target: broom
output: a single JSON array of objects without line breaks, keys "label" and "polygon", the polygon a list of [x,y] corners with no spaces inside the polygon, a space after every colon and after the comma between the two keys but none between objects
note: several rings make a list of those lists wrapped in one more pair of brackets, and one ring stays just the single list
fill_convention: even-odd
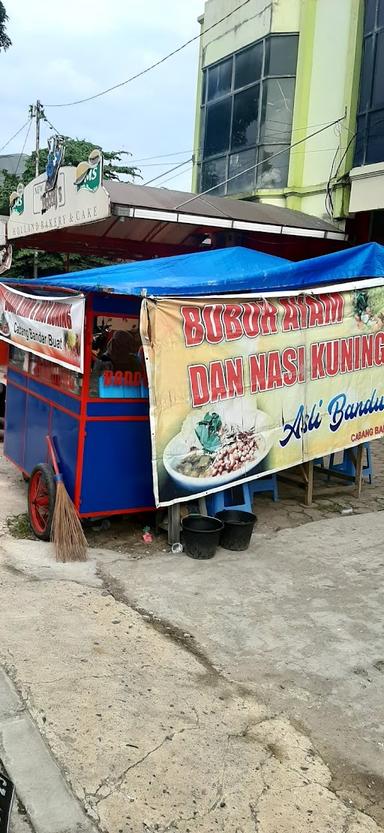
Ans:
[{"label": "broom", "polygon": [[54,475],[56,483],[56,496],[51,531],[51,540],[54,544],[56,552],[56,559],[62,562],[85,561],[87,557],[87,542],[79,519],[72,501],[65,488],[62,475],[59,470],[57,459],[53,443],[48,435],[47,440],[49,454],[54,471]]}]

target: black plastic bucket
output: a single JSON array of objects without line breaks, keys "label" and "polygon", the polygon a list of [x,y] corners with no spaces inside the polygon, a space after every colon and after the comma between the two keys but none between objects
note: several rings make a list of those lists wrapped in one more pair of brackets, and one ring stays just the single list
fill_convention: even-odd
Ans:
[{"label": "black plastic bucket", "polygon": [[255,514],[239,510],[229,509],[218,512],[216,516],[223,524],[223,529],[220,538],[220,544],[223,548],[234,551],[242,551],[248,549],[253,530],[257,519]]},{"label": "black plastic bucket", "polygon": [[183,536],[183,541],[186,553],[191,557],[197,559],[208,559],[214,557],[220,539],[220,535],[223,529],[223,524],[218,518],[200,515],[201,514],[192,514],[183,518],[182,522]]}]

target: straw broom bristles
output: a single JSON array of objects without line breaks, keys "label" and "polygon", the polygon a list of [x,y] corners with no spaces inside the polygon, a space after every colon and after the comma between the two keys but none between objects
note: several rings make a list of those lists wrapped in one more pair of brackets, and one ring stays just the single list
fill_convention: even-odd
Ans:
[{"label": "straw broom bristles", "polygon": [[51,539],[55,546],[57,560],[62,562],[85,561],[87,558],[87,541],[83,531],[82,526],[70,497],[67,492],[61,474],[56,474],[55,479],[57,484],[56,497],[51,530]]}]

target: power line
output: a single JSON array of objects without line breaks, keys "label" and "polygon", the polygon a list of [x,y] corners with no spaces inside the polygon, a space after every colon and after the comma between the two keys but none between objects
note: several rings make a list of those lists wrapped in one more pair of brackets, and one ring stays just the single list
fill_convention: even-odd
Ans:
[{"label": "power line", "polygon": [[28,119],[16,133],[9,139],[7,141],[0,149],[0,153],[10,144],[12,140],[16,138],[27,126],[30,120],[30,118],[28,118]]},{"label": "power line", "polygon": [[193,161],[193,160],[194,159],[190,158],[189,159],[182,162],[178,164],[170,170],[166,171],[152,179],[144,183],[144,185],[149,185],[156,181],[160,179],[167,174],[179,169],[179,168],[183,167]]},{"label": "power line", "polygon": [[18,160],[15,172],[16,177],[17,176],[19,169],[22,157],[23,156],[26,145],[29,135],[32,124],[32,117],[30,117],[28,127],[24,141]]},{"label": "power line", "polygon": [[311,134],[295,142],[272,155],[241,171],[232,176],[197,194],[176,206],[175,210],[179,209],[199,198],[234,180],[238,177],[256,169],[261,165],[279,156],[283,153],[287,153],[293,148],[301,144],[336,124],[340,123],[345,117],[345,116],[335,120]]},{"label": "power line", "polygon": [[[94,100],[126,85],[134,80],[139,78],[156,68],[194,42],[200,39],[202,34],[200,31],[199,34],[191,38],[187,41],[159,60],[148,67],[125,80],[93,95],[82,99],[64,103],[54,104],[47,104],[46,107],[66,107],[73,106]],[[223,17],[204,30],[204,35],[226,20],[241,9],[251,1],[249,0],[244,0],[240,5],[233,9]],[[270,2],[265,8],[258,13],[258,18],[271,6]]]}]

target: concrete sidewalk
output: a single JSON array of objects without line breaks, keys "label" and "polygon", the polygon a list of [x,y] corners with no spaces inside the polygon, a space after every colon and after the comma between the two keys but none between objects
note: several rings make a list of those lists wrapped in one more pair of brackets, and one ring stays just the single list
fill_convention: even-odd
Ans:
[{"label": "concrete sidewalk", "polygon": [[384,558],[381,544],[384,534],[384,513],[336,518],[269,535],[254,534],[251,547],[246,553],[232,553],[221,550],[211,562],[197,562],[184,556],[162,555],[155,559],[118,560],[102,568],[105,581],[117,582],[132,604],[190,633],[203,651],[225,676],[251,688],[256,697],[273,709],[288,713],[295,724],[305,728],[334,773],[334,784],[344,797],[359,801],[360,806],[374,805],[377,818],[384,822],[383,800],[384,748],[383,726],[384,708],[384,659],[382,591],[384,576]]},{"label": "concrete sidewalk", "polygon": [[[244,554],[219,553],[212,562],[204,563],[157,552],[153,544],[150,557],[93,550],[87,564],[56,564],[51,546],[2,536],[0,540],[0,664],[14,688],[18,711],[31,729],[36,749],[40,743],[70,803],[84,812],[80,824],[108,833],[193,833],[382,833],[383,803],[379,773],[382,768],[382,697],[381,620],[378,593],[383,560],[379,543],[383,529],[382,514],[368,515],[321,522],[270,536],[255,535],[252,550]],[[35,833],[47,833],[38,811],[50,798],[47,780],[42,777],[36,808],[27,789],[40,767],[36,752],[18,760],[10,712],[0,754],[5,757]],[[24,486],[5,463],[0,469],[6,508],[24,503]],[[0,693],[0,708],[8,698]]]}]

